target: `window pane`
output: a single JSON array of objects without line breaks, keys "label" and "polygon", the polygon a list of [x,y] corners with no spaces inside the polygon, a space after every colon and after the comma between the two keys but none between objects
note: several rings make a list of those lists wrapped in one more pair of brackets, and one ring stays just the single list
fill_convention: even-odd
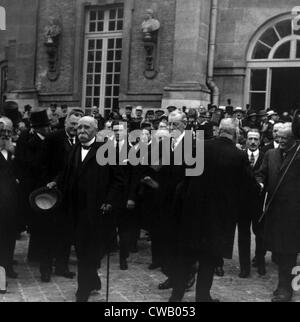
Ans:
[{"label": "window pane", "polygon": [[99,98],[100,94],[100,87],[95,87],[94,90],[94,96],[98,96]]},{"label": "window pane", "polygon": [[109,39],[108,42],[108,47],[109,49],[113,49],[114,47],[115,40],[113,39]]},{"label": "window pane", "polygon": [[116,15],[116,10],[115,9],[111,9],[110,11],[109,18],[111,19],[115,19]]},{"label": "window pane", "polygon": [[90,98],[86,98],[86,107],[91,107],[92,103],[92,99]]},{"label": "window pane", "polygon": [[92,84],[93,82],[93,76],[91,75],[87,75],[87,84]]},{"label": "window pane", "polygon": [[297,49],[296,58],[300,58],[300,41],[297,41]]},{"label": "window pane", "polygon": [[118,97],[119,95],[119,86],[115,86],[114,89],[113,96]]},{"label": "window pane", "polygon": [[255,59],[267,59],[270,52],[270,48],[269,48],[262,44],[258,42],[254,50],[252,58]]},{"label": "window pane", "polygon": [[88,56],[88,60],[89,62],[93,62],[94,60],[94,52],[93,51],[89,51]]},{"label": "window pane", "polygon": [[121,60],[122,55],[122,51],[116,51],[115,54],[115,60]]},{"label": "window pane", "polygon": [[97,51],[96,54],[96,61],[101,61],[102,59],[102,52],[101,51]]},{"label": "window pane", "polygon": [[260,39],[263,42],[272,47],[277,43],[279,39],[278,38],[273,28],[271,28],[267,30]]},{"label": "window pane", "polygon": [[89,31],[91,32],[95,32],[96,28],[96,23],[92,22],[91,24],[90,22],[90,27]]},{"label": "window pane", "polygon": [[106,88],[106,92],[105,95],[107,96],[111,96],[112,95],[111,91],[112,93],[112,87],[111,86],[107,86]]},{"label": "window pane", "polygon": [[291,20],[280,21],[276,26],[276,28],[281,37],[283,38],[287,36],[291,35]]},{"label": "window pane", "polygon": [[117,30],[122,30],[123,28],[123,21],[119,20],[117,23]]},{"label": "window pane", "polygon": [[99,32],[103,31],[104,26],[103,22],[98,22],[97,31]]},{"label": "window pane", "polygon": [[117,40],[116,38],[116,47],[117,49],[121,49],[122,47],[122,39],[118,38]]},{"label": "window pane", "polygon": [[88,49],[94,49],[95,45],[95,41],[93,40],[89,40],[88,45]]},{"label": "window pane", "polygon": [[96,73],[100,73],[101,71],[101,63],[96,63],[95,66],[95,71]]},{"label": "window pane", "polygon": [[291,42],[287,42],[283,44],[282,44],[277,50],[274,55],[274,58],[279,59],[286,59],[290,58],[290,50]]},{"label": "window pane", "polygon": [[124,14],[124,12],[123,8],[119,8],[118,11],[118,18],[123,18]]},{"label": "window pane", "polygon": [[104,18],[104,11],[102,10],[98,10],[98,20],[103,20]]},{"label": "window pane", "polygon": [[100,84],[101,82],[101,75],[99,74],[100,75],[95,75],[94,82],[96,84]]},{"label": "window pane", "polygon": [[120,84],[120,76],[121,75],[118,74],[114,75],[114,84]]},{"label": "window pane", "polygon": [[98,39],[100,40],[97,40],[97,49],[102,49],[102,39]]},{"label": "window pane", "polygon": [[106,77],[106,83],[108,84],[112,84],[112,79],[113,75],[112,74],[108,74]]},{"label": "window pane", "polygon": [[90,21],[96,20],[96,11],[90,11]]},{"label": "window pane", "polygon": [[251,70],[251,90],[254,91],[265,91],[266,89],[267,71],[266,69],[253,69],[255,70]]},{"label": "window pane", "polygon": [[94,98],[93,103],[94,106],[99,106],[99,98]]},{"label": "window pane", "polygon": [[251,108],[256,110],[265,109],[265,93],[250,93],[250,104]]},{"label": "window pane", "polygon": [[115,71],[116,73],[120,72],[121,66],[121,64],[119,63],[115,63]]},{"label": "window pane", "polygon": [[89,73],[93,73],[93,63],[88,63],[87,73],[88,72]]},{"label": "window pane", "polygon": [[112,73],[113,71],[113,63],[107,63],[107,71],[108,73]]},{"label": "window pane", "polygon": [[108,51],[107,56],[107,60],[109,61],[113,61],[114,59],[114,51]]},{"label": "window pane", "polygon": [[106,98],[105,101],[105,107],[107,108],[111,108],[111,99],[110,98]]},{"label": "window pane", "polygon": [[114,21],[110,21],[109,24],[109,31],[114,31],[116,26],[116,22]]},{"label": "window pane", "polygon": [[86,95],[88,96],[92,96],[92,87],[88,86],[86,90]]}]

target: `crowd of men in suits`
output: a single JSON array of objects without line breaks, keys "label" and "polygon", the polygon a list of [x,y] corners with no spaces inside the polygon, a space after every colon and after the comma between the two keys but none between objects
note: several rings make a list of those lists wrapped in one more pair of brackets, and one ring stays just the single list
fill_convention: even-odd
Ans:
[{"label": "crowd of men in suits", "polygon": [[[298,145],[292,127],[292,117],[287,113],[280,115],[274,111],[245,111],[241,108],[208,106],[189,110],[171,106],[166,110],[148,110],[145,114],[142,107],[126,106],[124,116],[116,110],[104,117],[94,107],[87,116],[80,108],[69,109],[63,106],[64,113],[61,119],[56,115],[57,106],[53,104],[48,112],[44,110],[32,111],[28,105],[23,116],[12,103],[0,119],[0,266],[4,267],[9,278],[18,278],[14,268],[14,250],[18,233],[27,230],[30,236],[27,258],[29,262],[38,262],[40,266],[41,280],[46,283],[51,281],[51,274],[73,279],[76,275],[68,269],[71,246],[75,246],[78,263],[76,301],[82,302],[88,301],[91,291],[101,289],[101,282],[97,272],[105,255],[118,246],[121,270],[129,270],[127,260],[131,252],[136,252],[141,228],[148,231],[151,241],[152,260],[149,270],[161,268],[167,279],[159,285],[159,289],[172,289],[171,302],[182,302],[185,291],[193,286],[197,274],[196,301],[213,301],[210,294],[214,275],[224,276],[223,258],[232,259],[235,231],[237,226],[240,267],[240,278],[250,277],[251,265],[256,266],[260,275],[266,275],[266,251],[272,251],[272,258],[278,266],[278,286],[271,300],[275,302],[291,301],[293,295],[291,272],[297,261],[297,255],[300,250],[300,219],[299,215],[300,200],[296,193],[300,180],[300,158]],[[184,139],[186,131],[192,131],[194,141],[200,140],[199,131],[204,131],[204,173],[200,176],[186,177],[187,164],[178,165],[173,159],[178,150],[184,154]],[[49,216],[33,210],[29,198],[33,191],[46,186],[50,190],[58,190],[61,195],[61,204]],[[135,166],[120,157],[133,148],[142,152],[142,146],[148,150],[149,162]],[[151,162],[151,146],[155,140],[159,143],[160,153],[167,146],[162,143],[169,138],[170,165],[162,165],[161,153],[157,157],[155,163]],[[115,150],[116,164],[99,165],[96,154],[104,144],[108,144]],[[255,258],[251,261],[251,226],[256,238]],[[140,137],[133,143],[128,141],[128,131],[140,130]]]}]

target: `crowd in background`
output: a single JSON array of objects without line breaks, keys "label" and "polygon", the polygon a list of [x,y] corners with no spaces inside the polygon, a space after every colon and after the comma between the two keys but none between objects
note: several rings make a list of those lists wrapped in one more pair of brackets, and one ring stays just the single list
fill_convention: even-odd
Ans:
[{"label": "crowd in background", "polygon": [[[109,238],[109,251],[120,251],[120,269],[127,270],[129,253],[138,251],[138,243],[141,229],[148,231],[151,242],[152,261],[149,269],[162,269],[168,279],[159,285],[160,289],[174,288],[170,301],[181,301],[185,289],[189,289],[195,283],[195,274],[198,268],[198,285],[209,284],[197,290],[196,300],[210,300],[210,277],[206,269],[212,266],[214,273],[220,276],[224,276],[223,257],[227,258],[226,252],[220,251],[211,263],[211,257],[202,254],[197,260],[192,256],[186,260],[182,255],[176,266],[174,260],[180,251],[174,249],[174,241],[180,233],[174,221],[174,213],[185,208],[182,184],[188,191],[196,183],[186,181],[177,167],[171,166],[169,170],[128,166],[123,170],[105,168],[105,175],[99,172],[96,161],[88,167],[85,180],[81,177],[84,166],[101,130],[111,130],[114,135],[110,139],[117,149],[122,149],[125,133],[124,122],[129,131],[142,130],[146,135],[146,143],[151,145],[151,130],[158,130],[161,135],[171,134],[175,127],[181,131],[192,130],[197,141],[197,130],[203,130],[206,143],[229,134],[234,146],[247,159],[253,178],[262,166],[264,157],[268,150],[278,148],[280,144],[279,130],[292,122],[293,110],[280,114],[273,110],[246,110],[240,107],[211,105],[192,108],[169,106],[166,110],[126,106],[122,115],[119,110],[114,110],[104,117],[95,106],[87,113],[79,108],[68,108],[67,104],[59,107],[54,103],[46,110],[35,111],[28,105],[20,112],[16,103],[8,102],[0,119],[1,131],[1,153],[9,165],[3,164],[0,169],[1,181],[0,204],[1,208],[0,241],[0,266],[5,267],[8,278],[17,278],[13,257],[16,240],[23,231],[29,232],[30,238],[28,253],[28,262],[39,262],[42,282],[49,282],[53,273],[67,278],[72,278],[76,275],[69,270],[68,264],[71,246],[75,243],[78,259],[78,282],[77,301],[86,301],[91,290],[101,289],[101,281],[94,273],[101,265],[101,259],[108,248],[95,249],[87,243],[101,243],[91,231],[90,241],[85,242],[88,223],[83,218],[84,207],[93,202],[95,191],[104,188],[93,177],[99,177],[107,183],[108,190],[100,193],[114,195],[112,202],[105,201],[101,206],[104,213],[111,213],[110,205],[115,203],[115,199],[122,199],[114,209],[114,221],[109,223],[112,233]],[[253,193],[253,202],[256,206],[250,215],[238,214],[234,227],[238,226],[239,238],[240,278],[249,278],[252,264],[261,276],[267,274],[265,260],[266,250],[263,240],[264,223],[259,221],[265,202],[265,191],[253,192],[259,186],[257,177],[255,183],[245,177],[245,181],[254,186],[253,191],[249,192],[249,187],[242,186],[246,193]],[[64,208],[56,210],[55,215],[47,217],[35,213],[29,202],[30,193],[46,185],[51,189],[57,186],[68,199],[64,201]],[[211,167],[229,169],[236,173],[236,184],[240,185],[239,168],[236,164],[226,167],[214,164],[216,157],[213,152],[207,156]],[[256,248],[255,257],[250,263],[251,245],[251,225],[256,237]],[[197,186],[209,191],[208,187],[213,179],[204,177],[205,185],[200,181]],[[217,195],[218,187],[210,187],[216,199],[226,197]],[[229,183],[233,190],[231,201],[235,201],[238,190]],[[219,145],[219,153],[229,142],[224,142]],[[82,159],[75,153],[81,147]],[[274,253],[273,260],[278,263],[278,254]],[[227,180],[222,172],[222,184]],[[201,263],[205,263],[204,271],[201,271]],[[180,219],[185,210],[175,218]],[[66,216],[72,208],[73,214]],[[1,193],[10,189],[14,192]],[[208,151],[214,151],[208,144]],[[230,202],[233,211],[236,207]],[[76,224],[74,238],[74,220]],[[74,189],[67,188],[74,185]]]}]

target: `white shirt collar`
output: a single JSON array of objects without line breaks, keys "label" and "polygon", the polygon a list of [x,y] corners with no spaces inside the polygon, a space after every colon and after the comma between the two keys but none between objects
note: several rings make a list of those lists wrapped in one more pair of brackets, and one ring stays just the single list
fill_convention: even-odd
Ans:
[{"label": "white shirt collar", "polygon": [[279,148],[279,142],[278,144],[275,140],[274,143],[274,147],[275,149]]},{"label": "white shirt collar", "polygon": [[8,151],[5,149],[1,150],[0,151],[1,153],[5,159],[6,160],[8,160]]},{"label": "white shirt collar", "polygon": [[82,146],[88,147],[92,145],[92,143],[93,145],[96,140],[95,136],[93,139],[86,143],[82,144]]},{"label": "white shirt collar", "polygon": [[246,151],[248,152],[248,156],[251,156],[253,154],[256,159],[259,155],[259,149],[257,149],[257,150],[253,152],[249,149]]}]

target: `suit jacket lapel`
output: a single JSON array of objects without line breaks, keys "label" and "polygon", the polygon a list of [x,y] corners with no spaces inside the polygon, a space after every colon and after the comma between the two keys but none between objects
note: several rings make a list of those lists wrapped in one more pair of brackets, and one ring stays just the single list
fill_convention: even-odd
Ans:
[{"label": "suit jacket lapel", "polygon": [[91,148],[88,153],[84,160],[81,168],[83,169],[91,159],[94,159],[96,157],[98,145],[97,146],[96,141],[91,147]]}]

